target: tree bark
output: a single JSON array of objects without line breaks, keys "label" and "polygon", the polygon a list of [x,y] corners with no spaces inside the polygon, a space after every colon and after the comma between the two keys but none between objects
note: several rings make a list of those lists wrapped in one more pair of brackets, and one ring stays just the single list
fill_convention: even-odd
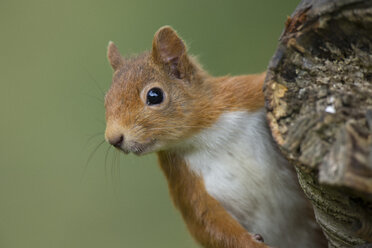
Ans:
[{"label": "tree bark", "polygon": [[313,205],[317,220],[329,242],[329,247],[352,247],[372,242],[372,0],[303,0],[287,21],[277,50],[270,63],[264,89],[268,120],[273,136],[284,154],[295,166],[301,186]]}]

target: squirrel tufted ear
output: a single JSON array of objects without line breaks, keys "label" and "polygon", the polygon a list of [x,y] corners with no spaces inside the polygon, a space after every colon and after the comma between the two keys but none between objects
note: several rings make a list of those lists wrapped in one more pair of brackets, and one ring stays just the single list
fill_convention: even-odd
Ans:
[{"label": "squirrel tufted ear", "polygon": [[115,44],[111,41],[110,41],[108,45],[107,54],[108,59],[113,69],[116,70],[122,65],[123,61],[123,59],[118,49]]},{"label": "squirrel tufted ear", "polygon": [[155,33],[152,46],[152,56],[155,62],[165,65],[169,70],[171,74],[178,78],[182,78],[184,73],[182,69],[186,66],[185,64],[187,59],[186,52],[186,47],[184,43],[181,38],[177,35],[176,31],[169,26],[162,27]]}]

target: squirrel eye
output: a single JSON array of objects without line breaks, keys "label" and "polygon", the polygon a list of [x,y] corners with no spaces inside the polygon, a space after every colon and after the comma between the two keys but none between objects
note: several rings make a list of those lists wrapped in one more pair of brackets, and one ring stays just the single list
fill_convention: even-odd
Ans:
[{"label": "squirrel eye", "polygon": [[151,88],[147,93],[146,100],[146,104],[149,105],[154,105],[162,103],[163,101],[164,96],[163,95],[163,91],[159,88],[155,87],[157,88]]}]

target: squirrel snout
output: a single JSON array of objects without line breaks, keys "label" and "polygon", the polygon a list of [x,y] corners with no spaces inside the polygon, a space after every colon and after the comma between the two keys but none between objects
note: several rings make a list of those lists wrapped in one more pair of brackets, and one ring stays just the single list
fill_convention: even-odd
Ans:
[{"label": "squirrel snout", "polygon": [[105,137],[106,141],[116,148],[121,149],[124,144],[125,141],[124,132],[123,128],[116,122],[108,122],[106,126],[105,135]]},{"label": "squirrel snout", "polygon": [[121,148],[122,145],[124,140],[124,135],[121,134],[115,137],[112,137],[108,138],[108,142],[112,145],[117,148]]}]

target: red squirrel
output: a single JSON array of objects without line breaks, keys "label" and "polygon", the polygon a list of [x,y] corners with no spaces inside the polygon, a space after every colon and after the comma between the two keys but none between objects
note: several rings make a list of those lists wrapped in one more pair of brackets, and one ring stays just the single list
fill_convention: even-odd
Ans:
[{"label": "red squirrel", "polygon": [[266,121],[262,88],[266,73],[252,75],[215,77],[210,76],[187,51],[185,43],[170,26],[166,26],[159,29],[154,36],[151,51],[129,58],[123,58],[114,44],[110,42],[108,48],[108,59],[114,71],[112,84],[105,97],[106,123],[105,137],[108,142],[125,153],[131,152],[140,155],[157,152],[160,166],[168,181],[170,194],[176,207],[181,213],[190,233],[203,247],[224,248],[260,248],[272,246],[287,248],[310,248],[326,247],[325,241],[314,219],[312,210],[299,187],[294,170],[281,155],[272,138]]}]

